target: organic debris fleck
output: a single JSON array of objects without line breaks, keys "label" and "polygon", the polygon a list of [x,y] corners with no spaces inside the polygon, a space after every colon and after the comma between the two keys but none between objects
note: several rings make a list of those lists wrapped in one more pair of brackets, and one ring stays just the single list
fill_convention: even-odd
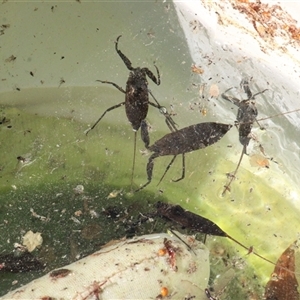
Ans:
[{"label": "organic debris fleck", "polygon": [[41,233],[37,232],[35,233],[30,230],[23,236],[23,245],[27,247],[29,253],[30,252],[31,252],[41,245],[42,245],[43,241],[43,239],[41,235]]}]

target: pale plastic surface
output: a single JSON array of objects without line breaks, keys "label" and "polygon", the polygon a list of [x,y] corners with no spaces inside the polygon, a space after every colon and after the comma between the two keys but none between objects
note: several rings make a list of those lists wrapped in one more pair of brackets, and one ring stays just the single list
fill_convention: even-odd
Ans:
[{"label": "pale plastic surface", "polygon": [[[52,299],[156,299],[161,293],[162,288],[168,288],[168,299],[183,299],[194,295],[193,299],[206,299],[204,291],[208,284],[209,272],[209,252],[205,246],[191,237],[185,236],[180,236],[191,248],[176,237],[163,233],[143,236],[114,243],[76,262],[61,268],[63,275],[54,276],[52,272],[0,298],[1,299]],[[161,255],[165,248],[164,239],[171,241],[170,248],[176,252],[174,261],[169,254]]]}]

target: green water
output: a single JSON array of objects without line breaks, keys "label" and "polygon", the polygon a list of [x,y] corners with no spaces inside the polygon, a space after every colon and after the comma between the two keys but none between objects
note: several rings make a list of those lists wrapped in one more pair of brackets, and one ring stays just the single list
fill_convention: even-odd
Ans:
[{"label": "green water", "polygon": [[[224,170],[231,170],[234,166],[225,160],[222,154],[226,148],[226,140],[206,149],[188,154],[186,163],[187,171],[186,178],[177,184],[170,181],[181,174],[181,159],[176,162],[161,184],[157,186],[158,181],[171,157],[156,159],[152,182],[144,191],[134,194],[130,193],[130,181],[133,151],[133,133],[129,124],[121,125],[114,125],[103,122],[86,137],[83,132],[89,127],[86,123],[81,122],[69,112],[69,118],[32,113],[21,108],[2,106],[1,111],[1,184],[0,209],[1,218],[1,253],[11,253],[15,242],[22,243],[21,237],[28,231],[41,232],[44,240],[43,245],[32,254],[48,265],[45,271],[64,265],[94,251],[110,240],[132,235],[163,231],[175,225],[160,220],[153,223],[149,222],[137,227],[133,225],[139,221],[140,213],[145,215],[154,211],[153,203],[160,200],[179,204],[212,220],[230,235],[239,240],[247,246],[254,246],[256,251],[274,261],[280,249],[280,243],[275,244],[271,227],[276,228],[277,222],[284,222],[283,210],[288,210],[291,217],[293,213],[288,204],[262,180],[253,178],[247,171],[241,169],[238,177],[250,180],[253,188],[251,194],[248,187],[239,197],[234,193],[223,198],[219,196],[224,182]],[[273,269],[272,265],[254,256],[248,256],[246,251],[227,239],[208,237],[207,244],[211,250],[211,285],[216,274],[225,274],[222,284],[228,287],[222,299],[233,299],[231,295],[237,295],[262,294],[265,281]],[[5,294],[15,279],[20,284],[39,276],[42,272],[11,274],[1,273],[1,293]],[[149,156],[143,156],[138,152],[145,148],[138,137],[138,148],[134,184],[135,188],[146,181],[146,163]],[[159,113],[155,110],[150,113],[149,117],[161,123],[161,130],[151,133],[151,139],[155,140],[168,131]],[[268,203],[276,203],[278,209],[265,210],[263,202],[265,195],[271,195],[272,199]],[[292,239],[293,229],[281,240],[281,244],[285,244],[284,240]],[[241,189],[247,185],[247,180],[233,183]],[[75,189],[78,184],[84,187],[83,194],[76,194]],[[32,209],[37,214],[46,218],[44,221],[32,215]],[[232,273],[227,281],[226,276],[229,268]],[[125,112],[120,109],[120,115],[125,119]],[[112,217],[104,212],[112,210]],[[244,284],[240,285],[242,279]]]}]

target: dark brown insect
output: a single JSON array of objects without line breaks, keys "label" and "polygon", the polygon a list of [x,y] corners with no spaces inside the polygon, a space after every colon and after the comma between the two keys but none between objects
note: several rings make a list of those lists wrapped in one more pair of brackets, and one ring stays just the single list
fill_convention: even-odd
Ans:
[{"label": "dark brown insect", "polygon": [[5,58],[5,62],[12,62],[16,60],[18,58],[13,55],[12,55],[6,59]]},{"label": "dark brown insect", "polygon": [[227,237],[227,234],[214,223],[211,221],[201,216],[184,209],[179,205],[173,205],[159,201],[156,203],[157,215],[164,217],[178,224],[179,224],[185,228],[206,234],[217,236]]},{"label": "dark brown insect", "polygon": [[67,269],[60,269],[52,271],[49,275],[52,279],[56,280],[56,279],[65,277],[69,275],[72,271]]},{"label": "dark brown insect", "polygon": [[[258,114],[257,109],[255,105],[255,97],[260,94],[261,94],[268,90],[266,89],[253,95],[249,87],[249,83],[247,80],[243,79],[240,84],[246,94],[248,98],[245,100],[240,100],[225,94],[233,88],[227,89],[222,95],[223,99],[229,101],[238,106],[238,110],[237,119],[235,124],[239,131],[239,140],[243,147],[243,149],[239,161],[235,170],[231,175],[230,173],[230,179],[228,183],[224,188],[222,195],[226,194],[226,191],[230,191],[230,185],[234,179],[242,160],[244,154],[248,155],[247,154],[247,147],[251,139],[251,132],[254,122],[255,122],[259,125],[260,129],[265,129],[257,122],[288,114],[299,111],[300,109],[297,109],[281,113],[276,114],[268,117],[257,119]],[[260,150],[265,157],[263,163],[265,167],[268,167],[268,163],[264,164],[266,160],[270,160],[275,163],[277,163],[274,159],[266,156],[263,146],[260,143],[259,148]]]},{"label": "dark brown insect", "polygon": [[64,85],[65,81],[62,77],[59,82],[59,88],[63,83]]},{"label": "dark brown insect", "polygon": [[241,155],[239,161],[235,170],[231,176],[230,174],[230,181],[226,184],[222,194],[223,195],[228,191],[230,191],[230,185],[234,179],[242,160],[244,154],[247,154],[247,147],[251,139],[251,132],[254,122],[258,123],[256,118],[258,114],[257,109],[255,105],[255,97],[260,94],[261,94],[268,90],[266,89],[253,95],[249,87],[249,82],[243,78],[241,85],[248,98],[245,100],[240,100],[231,96],[226,95],[227,92],[233,88],[228,89],[222,94],[222,98],[235,104],[238,108],[237,119],[235,122],[235,124],[239,131],[239,140],[243,147]]},{"label": "dark brown insect", "polygon": [[[147,116],[149,105],[159,109],[167,117],[167,124],[175,124],[171,118],[164,109],[157,101],[154,97],[153,97],[156,103],[149,101],[149,93],[153,94],[148,89],[148,85],[147,76],[158,86],[160,83],[160,77],[158,68],[155,66],[157,73],[157,79],[155,76],[148,68],[133,67],[131,62],[118,48],[118,43],[121,36],[120,34],[115,43],[115,50],[121,58],[130,72],[126,85],[126,90],[115,83],[108,81],[96,80],[102,83],[111,84],[120,91],[125,94],[125,101],[108,108],[100,117],[91,128],[86,131],[87,135],[90,130],[94,129],[107,112],[111,111],[124,105],[127,117],[134,131],[134,154],[132,172],[131,183],[132,185],[135,164],[136,144],[136,136],[139,129]],[[148,131],[147,126],[144,126],[144,130]]]},{"label": "dark brown insect", "polygon": [[18,156],[17,159],[18,160],[23,163],[26,161],[26,158],[22,157],[23,156]]},{"label": "dark brown insect", "polygon": [[179,205],[174,205],[162,202],[156,202],[157,215],[168,219],[188,229],[205,234],[209,234],[215,236],[226,237],[230,239],[245,249],[249,252],[249,249],[251,249],[251,253],[272,264],[274,264],[273,262],[263,257],[254,251],[252,247],[247,247],[226,233],[218,226],[213,222],[199,215],[193,213],[187,210],[185,210]]},{"label": "dark brown insect", "polygon": [[138,189],[135,192],[139,191],[144,188],[151,182],[154,164],[154,159],[160,156],[174,155],[166,169],[160,181],[162,180],[174,161],[178,154],[182,154],[182,173],[181,177],[172,181],[177,182],[185,178],[185,159],[184,154],[195,150],[202,149],[215,143],[218,141],[228,132],[232,125],[212,122],[206,122],[193,125],[172,132],[166,135],[157,141],[152,146],[148,146],[150,142],[148,132],[144,130],[144,124],[142,124],[141,131],[145,145],[150,151],[154,152],[149,158],[147,166],[147,171],[148,181]]}]

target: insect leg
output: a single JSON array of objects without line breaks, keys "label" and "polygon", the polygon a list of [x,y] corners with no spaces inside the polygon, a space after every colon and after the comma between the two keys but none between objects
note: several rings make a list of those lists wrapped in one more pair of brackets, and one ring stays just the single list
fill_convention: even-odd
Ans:
[{"label": "insect leg", "polygon": [[288,114],[295,112],[300,111],[300,109],[296,109],[294,110],[285,112],[269,116],[264,118],[260,118],[258,121],[266,120],[276,117]]},{"label": "insect leg", "polygon": [[227,238],[231,239],[233,241],[248,251],[248,254],[252,253],[258,257],[274,265],[277,265],[274,262],[264,257],[257,253],[258,252],[253,251],[253,247],[247,247],[235,239],[228,235],[227,234]]},{"label": "insect leg", "polygon": [[177,126],[178,126],[169,115],[168,113],[168,116],[165,112],[164,114],[166,118],[165,117],[165,121],[166,123],[171,132],[173,132],[177,131],[176,125]]},{"label": "insect leg", "polygon": [[152,97],[156,103],[156,104],[152,102],[149,101],[150,105],[154,106],[155,107],[160,109],[162,107],[154,96],[151,90],[149,89],[148,88],[148,92]]},{"label": "insect leg", "polygon": [[115,48],[117,52],[125,64],[128,69],[132,71],[135,69],[132,66],[131,62],[118,48],[118,43],[119,39],[121,36],[122,35],[118,36],[116,41],[115,44]]},{"label": "insect leg", "polygon": [[226,95],[226,91],[227,92],[233,88],[234,87],[232,87],[228,89],[223,93],[221,94],[222,98],[226,100],[231,102],[236,105],[239,106],[240,100],[231,96]]},{"label": "insect leg", "polygon": [[216,300],[216,299],[212,297],[208,289],[206,287],[205,292],[205,293],[208,299],[211,300]]},{"label": "insect leg", "polygon": [[263,93],[269,89],[266,89],[257,93],[253,95],[249,87],[249,81],[245,79],[243,79],[240,84],[241,88],[243,88],[244,92],[246,93],[248,98],[247,100],[250,100],[255,99],[256,96]]},{"label": "insect leg", "polygon": [[265,89],[265,90],[259,92],[253,95],[251,99],[253,99],[258,95],[263,93],[269,89]]},{"label": "insect leg", "polygon": [[245,79],[243,79],[240,84],[241,87],[247,95],[248,99],[253,99],[253,95],[249,87],[249,81]]},{"label": "insect leg", "polygon": [[229,176],[231,177],[227,185],[223,186],[225,187],[222,193],[222,196],[224,196],[226,192],[226,191],[230,191],[230,185],[234,179],[240,165],[244,154],[246,153],[246,149],[247,145],[245,144],[244,144],[242,152],[237,166],[233,174]]},{"label": "insect leg", "polygon": [[132,170],[131,179],[131,191],[132,189],[133,183],[133,179],[135,166],[136,150],[136,143],[137,131],[134,131],[134,145],[133,160]]},{"label": "insect leg", "polygon": [[157,100],[152,93],[151,90],[148,89],[149,94],[150,94],[156,103],[156,104],[152,102],[149,101],[149,104],[154,107],[158,108],[160,111],[165,117],[165,121],[171,132],[176,131],[177,131],[176,125],[177,127],[177,125],[171,117],[169,113],[168,113],[166,108],[160,105]]},{"label": "insect leg", "polygon": [[144,68],[142,69],[147,75],[156,85],[160,85],[160,76],[159,71],[156,65],[153,66],[156,68],[157,74],[157,79],[155,76],[148,68]]},{"label": "insect leg", "polygon": [[153,153],[150,157],[147,164],[147,171],[148,181],[146,183],[136,190],[134,191],[137,192],[143,189],[149,184],[150,184],[151,180],[152,180],[152,176],[154,164],[153,160],[160,155],[157,153]]},{"label": "insect leg", "polygon": [[173,182],[177,182],[180,181],[185,178],[185,153],[182,153],[182,176],[176,180],[172,180]]},{"label": "insect leg", "polygon": [[261,126],[257,119],[255,117],[255,122],[256,122],[260,129],[261,130],[265,130],[265,127]]},{"label": "insect leg", "polygon": [[88,129],[85,133],[87,135],[89,132],[90,131],[95,128],[95,126],[99,123],[106,113],[112,110],[122,106],[123,105],[125,105],[125,102],[122,102],[107,109],[95,123],[92,127]]},{"label": "insect leg", "polygon": [[176,154],[175,157],[174,155],[172,159],[166,168],[165,171],[157,185],[159,185],[165,176],[168,171],[175,160],[177,156]]},{"label": "insect leg", "polygon": [[118,90],[125,94],[126,94],[126,90],[125,92],[124,89],[116,84],[112,82],[99,80],[95,80],[102,83],[110,84],[117,88]]},{"label": "insect leg", "polygon": [[177,127],[177,125],[170,115],[165,107],[161,106],[149,101],[149,104],[154,107],[158,108],[160,112],[164,115],[165,119],[165,121],[167,125],[171,132],[177,131],[176,125]]},{"label": "insect leg", "polygon": [[[259,92],[253,95],[251,99],[253,99],[258,95],[263,93],[269,89],[265,89],[265,90]],[[260,124],[256,118],[255,119],[255,120],[261,130],[262,130],[266,129],[262,126]]]}]

